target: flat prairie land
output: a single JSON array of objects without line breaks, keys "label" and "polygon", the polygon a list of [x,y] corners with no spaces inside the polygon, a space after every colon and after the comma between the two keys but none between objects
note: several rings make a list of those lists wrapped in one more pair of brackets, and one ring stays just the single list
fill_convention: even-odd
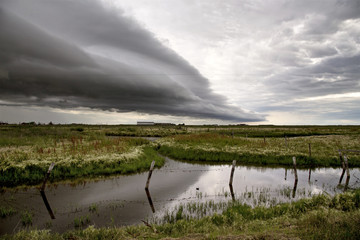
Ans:
[{"label": "flat prairie land", "polygon": [[[156,159],[156,167],[164,165],[164,160],[157,153],[179,160],[223,162],[237,160],[239,164],[266,165],[291,165],[293,156],[297,157],[297,165],[309,167],[328,166],[341,166],[338,150],[360,150],[360,127],[356,126],[202,126],[182,126],[170,125],[160,126],[110,125],[46,125],[25,124],[21,125],[0,125],[0,182],[1,186],[11,187],[21,185],[35,185],[41,182],[50,164],[54,162],[56,166],[50,175],[50,181],[105,175],[134,173],[148,169],[152,161]],[[348,155],[350,167],[360,167],[360,154],[352,152],[341,152]],[[160,137],[156,142],[151,142],[143,137]]]}]

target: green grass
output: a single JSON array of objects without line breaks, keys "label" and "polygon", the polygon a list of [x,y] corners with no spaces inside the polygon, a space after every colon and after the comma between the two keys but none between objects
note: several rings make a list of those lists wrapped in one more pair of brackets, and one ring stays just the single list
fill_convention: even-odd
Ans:
[{"label": "green grass", "polygon": [[[264,138],[256,138],[234,137],[217,133],[200,133],[198,134],[179,135],[165,138],[159,141],[158,150],[161,154],[168,156],[175,159],[193,161],[228,162],[233,160],[237,160],[238,164],[248,164],[265,165],[269,164],[276,165],[292,165],[292,156],[296,157],[298,166],[315,167],[321,166],[325,167],[334,166],[341,166],[338,149],[359,149],[359,143],[360,139],[359,135],[350,134],[346,135],[333,135],[287,138]],[[348,154],[350,168],[360,166],[360,155]],[[311,147],[311,157],[309,150],[309,143]]]},{"label": "green grass", "polygon": [[[109,159],[103,159],[84,162],[82,158],[75,158],[56,164],[50,175],[49,180],[50,182],[55,181],[59,181],[67,179],[73,179],[87,177],[93,177],[101,175],[104,176],[115,174],[128,174],[148,170],[153,160],[157,161],[155,166],[159,167],[164,164],[164,159],[158,155],[150,146],[145,146],[139,149],[140,154],[133,158]],[[23,184],[30,185],[35,185],[42,182],[47,171],[48,165],[39,161],[39,163],[33,163],[22,166],[12,166],[8,167],[4,170],[0,171],[0,183],[2,186],[13,187]]]},{"label": "green grass", "polygon": [[85,229],[70,231],[63,234],[54,233],[44,230],[23,230],[13,235],[5,235],[3,239],[135,239],[160,239],[164,238],[195,239],[297,239],[360,239],[360,229],[358,225],[360,221],[360,190],[355,191],[342,194],[331,197],[324,195],[315,196],[310,199],[303,199],[296,202],[280,204],[269,208],[261,207],[252,208],[246,205],[236,202],[232,204],[221,214],[217,214],[199,219],[186,218],[182,213],[182,208],[177,210],[171,223],[147,226],[110,227],[98,228],[91,226]]},{"label": "green grass", "polygon": [[50,164],[54,162],[55,166],[50,176],[49,181],[59,181],[69,179],[74,179],[88,177],[103,176],[114,174],[127,174],[139,172],[149,169],[151,162],[155,159],[157,168],[163,165],[164,159],[160,157],[152,147],[150,141],[140,138],[112,137],[106,137],[104,131],[101,127],[73,126],[6,126],[0,126],[1,135],[0,136],[0,185],[6,187],[13,187],[21,185],[35,185],[42,182]]},{"label": "green grass", "polygon": [[0,217],[2,218],[6,218],[6,217],[14,215],[17,211],[13,208],[9,206],[0,206]]},{"label": "green grass", "polygon": [[89,224],[90,222],[90,218],[87,214],[87,216],[76,217],[74,220],[74,227],[77,228],[81,228]]},{"label": "green grass", "polygon": [[89,206],[89,212],[95,213],[96,212],[97,214],[98,209],[97,205],[95,203]]},{"label": "green grass", "polygon": [[24,211],[21,215],[21,222],[23,226],[27,226],[32,225],[32,221],[33,215],[30,211]]},{"label": "green grass", "polygon": [[[338,155],[338,149],[355,149],[359,150],[360,130],[359,126],[171,126],[97,125],[37,125],[33,123],[24,125],[0,125],[0,185],[4,187],[15,187],[21,185],[35,185],[41,183],[50,164],[54,161],[55,167],[51,174],[49,181],[59,181],[106,175],[134,173],[148,169],[152,160],[156,160],[156,166],[161,167],[164,161],[156,154],[156,150],[161,154],[180,160],[198,161],[229,162],[237,159],[238,164],[265,165],[291,165],[293,156],[297,156],[297,165],[306,167],[327,166],[341,166]],[[141,138],[117,137],[111,136],[168,136],[158,140],[158,146],[155,151],[149,141]],[[360,166],[360,155],[349,154],[349,167]],[[311,143],[311,158],[308,148]],[[284,136],[287,136],[286,143]]]}]

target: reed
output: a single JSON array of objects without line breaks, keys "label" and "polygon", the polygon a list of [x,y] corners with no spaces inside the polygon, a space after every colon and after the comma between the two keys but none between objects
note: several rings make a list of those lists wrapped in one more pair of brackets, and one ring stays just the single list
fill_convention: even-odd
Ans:
[{"label": "reed", "polygon": [[150,227],[137,225],[137,226],[97,228],[93,226],[89,226],[88,228],[71,231],[62,234],[41,230],[23,230],[13,235],[5,235],[3,239],[130,239],[134,238],[139,239],[160,239],[164,238],[209,239],[225,238],[232,239],[293,239],[297,238],[306,239],[359,239],[360,235],[360,229],[358,226],[360,219],[360,189],[331,197],[324,195],[318,195],[308,199],[303,199],[296,202],[281,204],[267,208],[263,207],[259,207],[251,208],[250,206],[239,203],[235,203],[228,206],[226,210],[221,214],[216,214],[198,219],[187,218],[183,214],[183,209],[178,208],[175,213],[174,217],[170,217],[171,223],[161,224],[151,224]]}]

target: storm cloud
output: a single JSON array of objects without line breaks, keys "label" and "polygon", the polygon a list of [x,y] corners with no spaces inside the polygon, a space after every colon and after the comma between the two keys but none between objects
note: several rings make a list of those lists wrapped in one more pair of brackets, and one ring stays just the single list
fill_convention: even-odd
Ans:
[{"label": "storm cloud", "polygon": [[[31,0],[33,1],[9,0],[0,2],[0,104],[12,106],[45,106],[64,109],[83,107],[116,112],[138,112],[142,113],[216,119],[235,121],[258,121],[263,119],[262,115],[248,112],[228,104],[226,98],[212,91],[208,80],[195,68],[175,52],[161,43],[156,37],[137,22],[119,11],[92,0],[76,1],[65,0],[59,1]],[[324,51],[316,54],[327,54],[326,48]]]}]

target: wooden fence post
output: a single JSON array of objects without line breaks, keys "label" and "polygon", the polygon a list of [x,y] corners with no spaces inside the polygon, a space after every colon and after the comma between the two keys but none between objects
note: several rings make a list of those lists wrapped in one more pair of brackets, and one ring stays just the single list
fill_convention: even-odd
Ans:
[{"label": "wooden fence post", "polygon": [[231,196],[233,201],[235,201],[235,197],[232,184],[229,184],[230,192]]},{"label": "wooden fence post", "polygon": [[296,194],[297,187],[298,181],[296,178],[294,181],[294,183],[292,195],[293,198],[295,198]]},{"label": "wooden fence post", "polygon": [[294,198],[296,194],[296,192],[298,180],[297,170],[296,165],[296,158],[294,155],[293,160],[293,164],[295,176],[294,186],[293,189],[293,193],[292,197]]},{"label": "wooden fence post", "polygon": [[295,179],[297,182],[298,178],[296,164],[296,157],[293,157],[293,166],[295,175]]},{"label": "wooden fence post", "polygon": [[148,200],[149,203],[153,213],[155,213],[155,209],[153,204],[151,196],[149,191],[148,188],[145,188],[145,190]]},{"label": "wooden fence post", "polygon": [[344,190],[347,190],[350,178],[350,174],[349,169],[348,160],[346,155],[343,156],[344,160],[346,169],[347,176],[345,184],[345,186]]},{"label": "wooden fence post", "polygon": [[155,165],[155,161],[153,160],[151,164],[147,180],[146,184],[145,189],[148,189],[149,187],[150,181],[152,174],[153,169]]},{"label": "wooden fence post", "polygon": [[42,190],[40,190],[41,195],[45,205],[51,218],[51,219],[55,219],[55,216],[46,197],[45,192]]},{"label": "wooden fence post", "polygon": [[55,163],[51,163],[47,172],[44,179],[41,189],[41,191],[44,191],[46,186],[46,183],[49,177],[51,172],[54,167]]},{"label": "wooden fence post", "polygon": [[232,185],[233,181],[234,172],[236,164],[236,160],[233,160],[232,165],[231,173],[229,183],[229,185]]},{"label": "wooden fence post", "polygon": [[341,175],[340,177],[339,184],[341,184],[342,180],[346,170],[345,161],[344,163],[344,158],[342,157],[342,153],[343,152],[339,151],[339,156],[342,166],[343,170]]}]

